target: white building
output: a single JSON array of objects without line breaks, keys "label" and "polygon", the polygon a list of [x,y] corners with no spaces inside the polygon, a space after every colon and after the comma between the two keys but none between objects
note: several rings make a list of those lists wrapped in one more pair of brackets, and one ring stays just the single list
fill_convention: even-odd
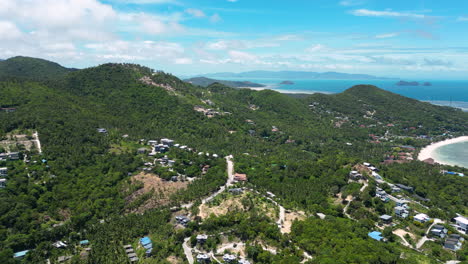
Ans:
[{"label": "white building", "polygon": [[6,167],[2,167],[1,169],[0,167],[0,176],[7,176],[8,172],[8,169]]},{"label": "white building", "polygon": [[234,255],[229,254],[225,254],[223,257],[223,260],[226,262],[231,263],[236,261],[237,259],[238,258]]},{"label": "white building", "polygon": [[468,228],[468,218],[461,216],[459,216],[454,219],[456,222],[456,226],[457,230],[462,232],[466,234],[467,234]]},{"label": "white building", "polygon": [[429,216],[426,214],[421,213],[416,215],[415,215],[413,219],[415,220],[413,221],[417,221],[421,223],[425,223],[430,220]]}]

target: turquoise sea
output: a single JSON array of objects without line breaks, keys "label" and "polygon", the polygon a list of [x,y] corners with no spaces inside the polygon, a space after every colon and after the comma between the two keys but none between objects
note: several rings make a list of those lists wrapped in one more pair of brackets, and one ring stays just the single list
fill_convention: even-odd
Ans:
[{"label": "turquoise sea", "polygon": [[433,86],[399,86],[395,85],[399,80],[312,80],[293,79],[294,84],[290,85],[279,85],[284,79],[265,78],[261,79],[229,78],[225,78],[229,80],[236,80],[249,81],[266,85],[266,88],[286,93],[312,93],[316,92],[325,93],[339,93],[355,85],[362,84],[370,84],[389,91],[405,96],[423,101],[427,101],[439,105],[446,105],[461,108],[465,111],[468,111],[468,80],[418,80],[420,83],[429,81]]},{"label": "turquoise sea", "polygon": [[455,165],[463,167],[468,168],[468,141],[466,142],[456,143],[443,146],[440,147],[435,150],[435,158],[440,161],[451,165]]}]

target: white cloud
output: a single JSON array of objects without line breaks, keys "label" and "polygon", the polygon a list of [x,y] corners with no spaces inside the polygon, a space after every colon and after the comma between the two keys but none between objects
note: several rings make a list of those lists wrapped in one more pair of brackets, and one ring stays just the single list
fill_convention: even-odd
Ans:
[{"label": "white cloud", "polygon": [[457,21],[468,21],[468,16],[461,16],[459,17],[458,17]]},{"label": "white cloud", "polygon": [[20,38],[23,34],[14,23],[7,21],[0,21],[0,40],[15,40]]},{"label": "white cloud", "polygon": [[352,10],[351,13],[352,14],[356,16],[360,16],[379,17],[392,17],[411,18],[421,19],[424,18],[428,18],[428,16],[420,14],[403,12],[387,11],[379,11],[364,9],[358,9],[356,10]]},{"label": "white cloud", "polygon": [[394,32],[396,33],[391,33],[379,34],[374,37],[378,39],[392,38],[398,36],[399,36],[400,33],[398,33]]},{"label": "white cloud", "polygon": [[206,16],[204,12],[201,10],[193,8],[188,8],[190,9],[186,9],[185,12],[193,16],[198,18],[202,18]]},{"label": "white cloud", "polygon": [[229,2],[237,2],[239,0],[226,0]]}]

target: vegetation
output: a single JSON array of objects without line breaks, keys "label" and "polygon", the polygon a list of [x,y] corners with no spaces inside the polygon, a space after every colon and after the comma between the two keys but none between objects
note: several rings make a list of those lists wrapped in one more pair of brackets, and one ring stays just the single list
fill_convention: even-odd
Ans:
[{"label": "vegetation", "polygon": [[[392,210],[375,198],[375,183],[371,181],[365,192],[360,193],[361,184],[348,184],[348,174],[354,165],[366,161],[379,164],[388,152],[401,145],[422,146],[430,141],[417,137],[424,134],[440,139],[449,134],[460,135],[468,132],[468,114],[446,107],[435,106],[393,94],[371,86],[356,86],[340,94],[294,98],[270,90],[258,91],[232,88],[216,83],[204,88],[191,85],[168,74],[132,64],[107,64],[82,70],[69,70],[50,62],[20,57],[0,62],[0,107],[15,107],[15,112],[0,112],[0,139],[15,131],[38,131],[44,154],[22,151],[30,161],[0,161],[0,167],[9,167],[7,187],[0,190],[0,262],[9,264],[13,252],[32,249],[25,261],[39,263],[67,254],[79,255],[79,251],[55,249],[50,244],[58,240],[66,240],[75,245],[80,239],[90,239],[92,251],[87,259],[73,259],[74,263],[127,263],[122,245],[135,242],[140,236],[149,235],[157,242],[157,251],[152,259],[156,263],[164,263],[169,256],[181,257],[182,241],[193,231],[203,230],[214,233],[227,230],[247,243],[248,256],[257,263],[297,263],[302,256],[295,245],[314,255],[313,263],[417,263],[428,258],[396,243],[382,244],[368,238],[367,233],[375,228],[376,215]],[[166,180],[178,173],[198,178],[185,188],[172,195],[170,206],[199,201],[222,186],[226,179],[226,164],[222,158],[207,161],[195,154],[199,152],[234,156],[236,172],[248,174],[248,186],[264,193],[270,191],[287,208],[305,210],[309,215],[319,212],[327,215],[324,221],[313,218],[294,224],[290,242],[267,217],[255,211],[240,212],[209,218],[200,224],[178,232],[170,223],[171,215],[166,207],[153,208],[142,215],[126,214],[128,192],[139,190],[142,186],[129,184],[131,175],[141,171],[144,161],[136,152],[140,139],[156,139],[170,138],[193,149],[191,155],[171,150],[167,155],[178,159],[173,171],[157,168],[153,171]],[[416,194],[431,201],[421,201],[422,206],[430,206],[429,215],[448,220],[456,213],[467,213],[467,178],[440,174],[440,168],[415,161],[405,164],[379,165],[383,177],[390,182],[414,186]],[[338,193],[355,196],[356,200],[349,205],[349,214],[358,221],[344,219],[343,205],[332,203]],[[258,237],[275,244],[281,252],[275,256],[264,250],[255,242]],[[221,114],[211,118],[193,110],[197,104],[218,110]],[[369,138],[369,133],[388,138],[377,144]],[[200,176],[200,170],[202,165],[211,165],[208,174]],[[457,258],[466,260],[466,245]],[[108,133],[98,133],[96,128],[105,128]],[[135,203],[141,203],[152,194],[148,194]],[[408,257],[404,261],[398,257],[402,252]],[[434,254],[445,255],[433,249]]]}]

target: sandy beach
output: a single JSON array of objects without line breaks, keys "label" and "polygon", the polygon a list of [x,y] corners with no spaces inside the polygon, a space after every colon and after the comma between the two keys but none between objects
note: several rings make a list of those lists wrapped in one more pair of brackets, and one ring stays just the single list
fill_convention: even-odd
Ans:
[{"label": "sandy beach", "polygon": [[430,158],[434,159],[436,163],[447,165],[451,165],[439,160],[438,161],[435,151],[439,147],[451,144],[464,142],[468,142],[468,136],[463,136],[461,137],[460,137],[449,139],[442,141],[433,143],[423,148],[420,152],[418,156],[418,160],[423,161]]}]

